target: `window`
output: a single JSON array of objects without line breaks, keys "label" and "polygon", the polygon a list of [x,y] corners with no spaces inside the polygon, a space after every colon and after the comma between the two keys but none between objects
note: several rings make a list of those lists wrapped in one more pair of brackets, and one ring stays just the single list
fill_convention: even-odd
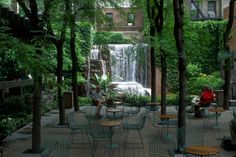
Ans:
[{"label": "window", "polygon": [[201,8],[200,3],[198,0],[195,0],[190,3],[191,7],[190,5],[191,10],[190,14],[191,12],[191,16],[194,20],[194,18],[198,18],[202,16],[200,15],[197,8],[201,9],[199,8]]},{"label": "window", "polygon": [[108,26],[112,26],[113,22],[113,13],[106,13],[107,21]]},{"label": "window", "polygon": [[215,16],[216,18],[216,1],[208,1],[208,17],[214,18]]},{"label": "window", "polygon": [[127,19],[128,25],[129,26],[133,26],[134,24],[135,19],[135,15],[132,13],[128,13]]}]

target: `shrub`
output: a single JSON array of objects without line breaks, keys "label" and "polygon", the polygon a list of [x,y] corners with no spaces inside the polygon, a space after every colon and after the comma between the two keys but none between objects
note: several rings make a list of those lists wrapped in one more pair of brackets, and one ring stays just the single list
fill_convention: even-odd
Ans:
[{"label": "shrub", "polygon": [[9,118],[3,119],[0,121],[0,131],[1,129],[0,133],[4,136],[6,136],[10,134],[14,131],[16,127],[15,126],[15,122],[12,118],[8,117]]},{"label": "shrub", "polygon": [[130,94],[126,93],[127,94],[124,94],[122,99],[123,99],[124,102],[129,104],[133,106],[145,106],[147,102],[150,102],[150,97],[148,96],[143,96],[134,94]]},{"label": "shrub", "polygon": [[13,113],[17,113],[21,112],[26,113],[31,113],[31,107],[26,104],[24,98],[20,96],[11,96],[13,97],[9,97],[4,101],[3,105],[3,109],[4,113],[8,114]]},{"label": "shrub", "polygon": [[223,79],[221,78],[219,73],[213,73],[208,75],[206,74],[200,73],[198,77],[193,77],[189,79],[188,84],[188,93],[190,94],[194,94],[199,95],[199,94],[204,86],[206,86],[206,85],[210,87],[214,90],[216,90],[221,89],[224,83]]},{"label": "shrub", "polygon": [[90,106],[91,102],[91,98],[89,97],[79,97],[80,106],[84,106],[89,104]]}]

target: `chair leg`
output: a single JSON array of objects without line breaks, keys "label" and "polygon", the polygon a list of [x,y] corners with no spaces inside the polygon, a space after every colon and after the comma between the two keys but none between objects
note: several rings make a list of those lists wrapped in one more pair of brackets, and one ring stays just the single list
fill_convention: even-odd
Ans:
[{"label": "chair leg", "polygon": [[92,157],[96,156],[95,155],[96,150],[95,147],[95,141],[93,139],[92,150]]},{"label": "chair leg", "polygon": [[128,137],[129,131],[130,130],[124,130],[126,131],[124,139],[124,145],[125,145]]},{"label": "chair leg", "polygon": [[73,143],[73,138],[75,134],[75,130],[71,130],[71,132],[69,138],[70,143]]},{"label": "chair leg", "polygon": [[140,131],[141,130],[138,130],[139,134],[142,144],[144,144],[142,138]]},{"label": "chair leg", "polygon": [[86,128],[85,131],[89,144],[90,144],[90,138],[89,140],[88,130]]}]

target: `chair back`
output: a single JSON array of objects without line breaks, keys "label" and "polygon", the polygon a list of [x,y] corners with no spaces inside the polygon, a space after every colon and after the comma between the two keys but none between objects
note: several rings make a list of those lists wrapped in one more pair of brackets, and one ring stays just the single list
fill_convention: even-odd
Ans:
[{"label": "chair back", "polygon": [[79,128],[83,129],[81,128],[88,128],[89,123],[87,122],[89,122],[87,118],[85,117],[84,113],[74,111],[69,113],[66,116],[68,124],[68,127],[71,128],[76,127],[77,129]]},{"label": "chair back", "polygon": [[122,106],[118,106],[120,107],[116,107],[118,108],[122,111],[115,112],[115,113],[107,111],[107,109],[109,109],[108,107],[106,110],[106,118],[109,119],[118,120],[122,120],[122,119],[124,116],[124,107]]},{"label": "chair back", "polygon": [[175,145],[172,141],[159,138],[154,138],[149,141],[149,157],[165,157],[169,156],[168,153],[170,151],[175,150]]},{"label": "chair back", "polygon": [[109,127],[105,127],[100,124],[99,125],[99,120],[97,119],[91,119],[89,122],[89,132],[90,136],[94,139],[92,140],[105,140],[110,139],[110,138],[112,135],[112,131]]},{"label": "chair back", "polygon": [[85,117],[88,119],[96,119],[97,118],[96,114],[97,108],[96,106],[88,106],[84,109]]},{"label": "chair back", "polygon": [[123,128],[125,129],[136,130],[140,130],[144,127],[146,120],[146,109],[141,109],[139,113],[135,115],[129,115],[123,118]]},{"label": "chair back", "polygon": [[204,143],[204,131],[202,127],[196,127],[188,126],[184,126],[186,127],[179,128],[177,132],[177,139],[178,137],[177,141],[183,141],[183,142],[180,147],[179,150],[183,151],[186,148],[190,146],[203,145]]},{"label": "chair back", "polygon": [[69,144],[68,137],[63,135],[62,136],[56,135],[52,135],[51,133],[51,136],[47,136],[47,139],[44,139],[42,142],[42,148],[44,151],[42,153],[42,157],[69,157]]}]

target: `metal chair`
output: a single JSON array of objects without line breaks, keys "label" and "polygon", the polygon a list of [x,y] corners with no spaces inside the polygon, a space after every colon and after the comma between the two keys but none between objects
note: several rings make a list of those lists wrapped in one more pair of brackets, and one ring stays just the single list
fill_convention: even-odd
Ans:
[{"label": "metal chair", "polygon": [[[206,114],[204,118],[205,118],[204,121],[203,128],[205,129],[207,125],[209,120],[214,120],[215,121],[217,117],[217,119],[221,116],[221,112],[215,113],[207,111],[212,107],[210,105],[209,107],[205,107],[205,110]],[[218,127],[219,130],[217,131],[221,131],[220,130]]]},{"label": "metal chair", "polygon": [[90,143],[88,132],[89,123],[85,116],[84,117],[84,113],[76,112],[72,112],[68,113],[66,117],[67,117],[68,127],[71,131],[69,138],[69,140],[72,144],[73,142],[76,131],[82,131],[82,133],[85,132],[87,137],[88,143]]},{"label": "metal chair", "polygon": [[175,150],[175,145],[172,141],[166,140],[164,140],[160,138],[154,138],[149,141],[149,157],[166,157],[168,156],[168,152],[174,150]]},{"label": "metal chair", "polygon": [[180,148],[176,148],[185,154],[187,154],[188,153],[184,150],[188,147],[196,145],[204,145],[204,133],[203,128],[199,127],[195,127],[188,126],[180,128],[179,128],[177,132],[177,138],[182,139],[184,142],[178,147]]},{"label": "metal chair", "polygon": [[[162,119],[160,117],[160,112],[158,111],[154,112],[153,112],[150,117],[151,122],[152,126],[156,128],[160,128],[161,126],[161,136],[163,136],[163,131],[165,127],[167,127],[167,121],[168,120]],[[168,123],[169,123],[168,126],[169,125],[168,127],[171,128],[176,128],[177,126],[177,120],[175,119],[170,119]]]},{"label": "metal chair", "polygon": [[109,112],[108,110],[109,108],[106,109],[106,117],[107,119],[120,120],[124,117],[124,107],[122,106],[117,107],[115,108],[119,108],[117,109],[121,111],[115,112]]},{"label": "metal chair", "polygon": [[[146,110],[144,107],[143,110],[142,108],[138,114],[125,116],[123,119],[123,128],[126,133],[125,132],[124,146],[129,143],[127,143],[129,131],[133,130],[137,130],[139,134],[141,141],[142,146],[143,144],[143,142],[140,130],[144,127],[146,120]],[[130,142],[129,144],[131,144]]]},{"label": "metal chair", "polygon": [[69,143],[68,139],[63,137],[64,136],[52,136],[50,137],[46,140],[42,142],[42,147],[44,150],[42,154],[40,155],[43,157],[69,157]]},{"label": "metal chair", "polygon": [[101,142],[110,142],[111,139],[113,134],[113,131],[107,127],[104,127],[99,124],[99,120],[97,119],[90,119],[89,122],[89,133],[93,140],[92,149],[92,157],[96,156],[95,155],[96,150],[97,146],[96,148],[96,143]]}]

